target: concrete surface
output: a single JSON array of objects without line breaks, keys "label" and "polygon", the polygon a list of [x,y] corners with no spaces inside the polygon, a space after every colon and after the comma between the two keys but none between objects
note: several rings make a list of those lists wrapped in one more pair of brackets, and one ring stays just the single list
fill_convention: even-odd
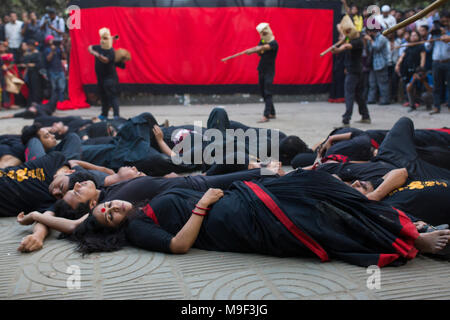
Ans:
[{"label": "concrete surface", "polygon": [[[27,254],[16,252],[22,238],[31,232],[32,228],[18,225],[13,218],[1,218],[0,223],[0,299],[190,299],[194,300],[279,299],[450,299],[450,270],[448,262],[420,256],[404,266],[396,268],[391,267],[381,269],[381,288],[372,290],[367,287],[368,274],[366,269],[337,261],[322,263],[314,259],[296,258],[283,259],[259,255],[211,252],[194,249],[185,255],[168,255],[129,248],[113,253],[93,254],[84,258],[74,251],[74,245],[68,241],[56,239],[57,233],[53,232],[40,251]],[[278,119],[261,126],[269,128],[277,128],[289,134],[297,134],[310,146],[326,136],[333,128],[339,124],[345,105],[322,102],[276,103]],[[446,106],[441,114],[431,116],[422,109],[409,114],[399,105],[384,106],[370,105],[372,125],[354,125],[363,129],[389,129],[399,117],[406,115],[412,118],[418,128],[430,128],[450,126],[450,114]],[[152,112],[161,123],[167,118],[172,125],[191,124],[196,120],[206,121],[212,105],[183,107],[179,106],[122,107],[121,116],[129,117],[145,111]],[[255,126],[263,108],[262,104],[226,105],[231,119]],[[23,125],[33,123],[29,119],[0,120],[0,134],[19,133]],[[91,118],[101,113],[99,108],[59,112],[56,115],[78,115]],[[67,289],[67,282],[74,273],[68,269],[71,265],[80,269],[80,289]],[[360,119],[356,106],[353,120]],[[1,115],[8,113],[2,110]]]}]

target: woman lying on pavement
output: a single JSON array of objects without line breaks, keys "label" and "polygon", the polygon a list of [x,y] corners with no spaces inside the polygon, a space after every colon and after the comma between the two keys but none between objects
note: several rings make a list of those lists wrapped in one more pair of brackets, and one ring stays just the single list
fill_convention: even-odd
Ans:
[{"label": "woman lying on pavement", "polygon": [[101,251],[115,251],[126,245],[131,245],[153,251],[179,254],[186,253],[193,247],[206,250],[257,253],[278,256],[318,257],[323,262],[333,259],[338,259],[361,266],[377,265],[381,267],[388,265],[401,265],[412,259],[419,253],[434,253],[445,248],[450,237],[450,230],[441,230],[420,234],[410,219],[401,211],[380,202],[372,201],[357,191],[327,173],[298,170],[279,178],[267,178],[251,182],[237,182],[227,191],[210,189],[206,193],[187,189],[172,189],[150,201],[135,205],[125,201],[109,201],[98,205],[88,214],[77,220],[46,217],[36,213],[18,216],[18,222],[25,225],[38,221],[67,234],[78,244],[78,250],[84,254]]}]

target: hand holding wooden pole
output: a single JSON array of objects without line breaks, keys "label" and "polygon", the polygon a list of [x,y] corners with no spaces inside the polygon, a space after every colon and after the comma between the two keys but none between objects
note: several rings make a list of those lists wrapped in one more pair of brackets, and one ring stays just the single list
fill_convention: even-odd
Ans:
[{"label": "hand holding wooden pole", "polygon": [[331,51],[333,48],[334,47],[338,46],[345,42],[346,38],[344,38],[338,41],[338,42],[334,44],[326,50],[321,53],[320,56],[323,56]]}]

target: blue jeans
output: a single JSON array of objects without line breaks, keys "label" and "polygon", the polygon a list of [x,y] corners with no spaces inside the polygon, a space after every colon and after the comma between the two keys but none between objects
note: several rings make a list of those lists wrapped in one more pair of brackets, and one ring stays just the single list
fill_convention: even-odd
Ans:
[{"label": "blue jeans", "polygon": [[390,101],[389,88],[389,84],[388,67],[376,71],[372,70],[369,75],[369,85],[368,102],[376,102],[377,94],[377,88],[379,91],[380,103],[389,103]]},{"label": "blue jeans", "polygon": [[51,96],[50,101],[63,101],[64,99],[64,95],[66,83],[65,75],[63,71],[57,72],[55,72],[49,71],[49,77],[52,89],[52,93]]}]

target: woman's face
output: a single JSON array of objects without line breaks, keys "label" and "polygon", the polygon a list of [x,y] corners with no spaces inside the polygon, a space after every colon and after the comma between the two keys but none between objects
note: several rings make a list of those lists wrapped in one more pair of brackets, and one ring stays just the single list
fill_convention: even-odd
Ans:
[{"label": "woman's face", "polygon": [[417,32],[412,32],[410,36],[410,40],[411,42],[415,42],[419,41],[419,36]]},{"label": "woman's face", "polygon": [[133,205],[126,201],[116,200],[111,201],[103,203],[95,207],[93,211],[93,215],[99,223],[103,225],[108,227],[117,228],[126,218],[129,212],[133,209]]}]

